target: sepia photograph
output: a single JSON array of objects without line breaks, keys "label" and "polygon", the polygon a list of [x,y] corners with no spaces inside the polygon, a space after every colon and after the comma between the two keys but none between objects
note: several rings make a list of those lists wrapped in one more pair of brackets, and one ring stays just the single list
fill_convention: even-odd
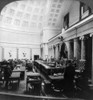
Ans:
[{"label": "sepia photograph", "polygon": [[0,0],[0,100],[93,100],[93,44],[93,0]]}]

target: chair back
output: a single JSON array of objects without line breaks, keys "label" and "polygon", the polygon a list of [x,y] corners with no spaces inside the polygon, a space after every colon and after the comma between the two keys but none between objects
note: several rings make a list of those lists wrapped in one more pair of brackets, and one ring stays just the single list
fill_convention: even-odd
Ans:
[{"label": "chair back", "polygon": [[82,60],[79,60],[77,67],[82,73],[85,69],[86,60],[80,59]]}]

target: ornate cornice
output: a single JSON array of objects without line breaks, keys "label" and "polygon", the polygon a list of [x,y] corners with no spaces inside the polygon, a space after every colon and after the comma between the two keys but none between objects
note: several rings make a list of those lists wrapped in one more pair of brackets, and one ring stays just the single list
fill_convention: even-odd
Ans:
[{"label": "ornate cornice", "polygon": [[17,34],[26,35],[40,35],[40,32],[36,31],[23,31],[15,29],[10,29],[2,27],[0,27],[0,30],[3,31],[9,32],[13,34]]}]

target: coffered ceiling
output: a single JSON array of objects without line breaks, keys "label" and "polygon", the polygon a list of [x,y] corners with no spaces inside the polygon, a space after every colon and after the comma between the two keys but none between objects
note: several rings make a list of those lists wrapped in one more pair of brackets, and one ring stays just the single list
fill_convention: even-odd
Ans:
[{"label": "coffered ceiling", "polygon": [[[8,28],[15,28],[23,30],[30,30],[28,31],[34,30],[32,31],[37,30],[41,32],[42,31],[44,27],[59,29],[62,29],[63,18],[64,16],[69,10],[71,6],[72,3],[73,5],[73,0],[21,0],[15,1],[17,0],[12,0],[6,1],[8,0],[3,0],[2,5],[6,4],[3,8],[1,5],[2,8],[0,16],[0,26],[2,26]],[[7,2],[11,2],[9,3],[7,4]]]}]

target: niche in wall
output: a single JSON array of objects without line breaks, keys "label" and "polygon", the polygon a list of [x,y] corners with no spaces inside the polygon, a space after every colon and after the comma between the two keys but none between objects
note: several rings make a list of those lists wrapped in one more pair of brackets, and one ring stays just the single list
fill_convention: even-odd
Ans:
[{"label": "niche in wall", "polygon": [[4,47],[4,59],[8,60],[9,59],[16,59],[17,57],[17,52],[16,48]]},{"label": "niche in wall", "polygon": [[34,60],[35,60],[39,59],[39,55],[34,55]]},{"label": "niche in wall", "polygon": [[29,55],[31,55],[30,50],[30,48],[19,48],[18,53],[18,59],[30,59],[31,56]]}]

